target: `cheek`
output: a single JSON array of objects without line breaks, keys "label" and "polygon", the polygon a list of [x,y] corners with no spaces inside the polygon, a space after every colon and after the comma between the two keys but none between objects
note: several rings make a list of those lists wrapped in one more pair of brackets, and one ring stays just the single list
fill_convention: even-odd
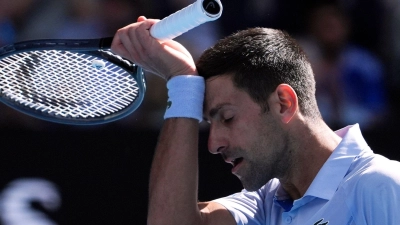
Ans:
[{"label": "cheek", "polygon": [[254,103],[254,105],[247,106],[246,110],[244,110],[239,114],[237,114],[233,121],[229,126],[229,137],[232,142],[237,146],[245,149],[250,148],[254,145],[259,143],[261,139],[267,135],[269,131],[269,122],[267,121],[269,118],[267,114],[260,114],[261,108]]},{"label": "cheek", "polygon": [[253,133],[254,138],[253,143],[254,141],[254,148],[258,149],[259,150],[259,154],[262,154],[267,155],[276,150],[280,149],[283,144],[282,141],[283,134],[282,131],[272,119],[267,119],[260,122],[258,123],[256,128]]},{"label": "cheek", "polygon": [[[265,139],[265,135],[261,129],[259,128],[260,124],[259,123],[255,123],[251,121],[245,121],[244,123],[238,124],[231,130],[233,132],[229,135],[231,142],[232,146],[237,147],[239,147],[248,151],[253,151],[256,149],[263,149],[265,146],[267,140]],[[253,153],[248,153],[251,154]]]}]

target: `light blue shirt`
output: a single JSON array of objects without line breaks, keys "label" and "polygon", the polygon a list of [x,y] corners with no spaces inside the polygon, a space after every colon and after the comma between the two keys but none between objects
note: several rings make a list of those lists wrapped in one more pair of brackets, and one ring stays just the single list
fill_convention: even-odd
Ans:
[{"label": "light blue shirt", "polygon": [[235,218],[238,225],[272,225],[285,224],[308,225],[400,225],[400,162],[392,161],[378,154],[374,154],[365,141],[357,124],[335,132],[343,139],[320,170],[303,197],[293,202],[280,184],[279,179],[273,179],[257,191],[251,192],[243,191],[230,196],[214,200],[227,208]]}]

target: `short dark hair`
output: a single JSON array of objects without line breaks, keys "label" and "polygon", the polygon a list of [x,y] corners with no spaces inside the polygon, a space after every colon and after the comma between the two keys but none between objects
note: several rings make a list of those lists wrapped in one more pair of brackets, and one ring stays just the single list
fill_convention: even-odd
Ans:
[{"label": "short dark hair", "polygon": [[317,105],[315,97],[315,81],[311,66],[304,52],[294,39],[290,37],[287,33],[280,30],[264,28],[251,28],[231,35],[221,40],[214,46],[204,52],[196,63],[198,73],[206,79],[220,75],[231,75],[235,86],[248,92],[252,99],[263,107],[266,111],[269,110],[267,100],[270,94],[276,89],[278,85],[284,83],[290,85],[295,91],[298,97],[300,110],[304,116],[314,118],[321,117]]}]

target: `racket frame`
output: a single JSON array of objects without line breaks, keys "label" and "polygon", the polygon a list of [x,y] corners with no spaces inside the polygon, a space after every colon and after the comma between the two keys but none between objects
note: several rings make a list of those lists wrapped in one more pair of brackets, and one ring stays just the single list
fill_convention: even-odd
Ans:
[{"label": "racket frame", "polygon": [[[19,106],[21,104],[14,101],[5,101],[3,96],[0,96],[0,101],[17,110],[37,118],[53,122],[68,124],[82,125],[99,124],[111,122],[122,118],[128,115],[137,109],[143,100],[146,89],[145,77],[142,69],[127,60],[115,55],[107,55],[107,49],[111,48],[112,37],[96,39],[48,39],[20,42],[0,48],[0,59],[15,54],[21,53],[25,51],[46,50],[51,50],[73,52],[80,52],[107,60],[121,67],[127,72],[133,76],[137,83],[139,88],[137,99],[130,105],[117,113],[113,113],[108,117],[102,117],[104,120],[84,118],[84,119],[71,118],[71,120],[65,117],[56,117],[46,116],[45,113],[35,110],[26,110]],[[152,26],[149,33],[154,37],[160,40],[170,40],[199,25],[206,22],[218,19],[221,15],[223,9],[220,0],[196,0],[194,3],[168,16]],[[0,95],[3,95],[2,89]]]},{"label": "racket frame", "polygon": [[29,107],[23,105],[7,97],[3,94],[3,90],[0,91],[0,101],[6,105],[18,111],[33,117],[44,120],[57,123],[73,125],[97,125],[112,122],[123,118],[130,114],[138,108],[143,101],[146,90],[146,82],[143,69],[130,61],[114,54],[109,51],[113,37],[105,37],[107,38],[91,39],[46,39],[20,42],[0,48],[0,60],[7,57],[20,53],[31,51],[52,50],[58,51],[77,52],[82,53],[106,60],[118,66],[131,75],[137,83],[138,89],[138,94],[132,103],[120,111],[102,117],[88,118],[82,118],[66,117],[54,115],[34,109],[30,110]]}]

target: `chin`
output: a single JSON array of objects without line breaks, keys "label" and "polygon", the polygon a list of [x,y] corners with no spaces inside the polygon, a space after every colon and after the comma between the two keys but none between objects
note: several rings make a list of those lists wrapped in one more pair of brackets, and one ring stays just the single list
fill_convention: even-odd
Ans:
[{"label": "chin", "polygon": [[251,192],[259,190],[261,187],[248,187],[244,185],[243,186],[246,191],[247,191]]},{"label": "chin", "polygon": [[255,183],[254,184],[254,180],[252,180],[253,182],[247,182],[239,178],[240,179],[244,189],[247,191],[256,191],[260,189],[264,184],[265,186],[265,183],[261,184],[261,185],[257,183]]}]

